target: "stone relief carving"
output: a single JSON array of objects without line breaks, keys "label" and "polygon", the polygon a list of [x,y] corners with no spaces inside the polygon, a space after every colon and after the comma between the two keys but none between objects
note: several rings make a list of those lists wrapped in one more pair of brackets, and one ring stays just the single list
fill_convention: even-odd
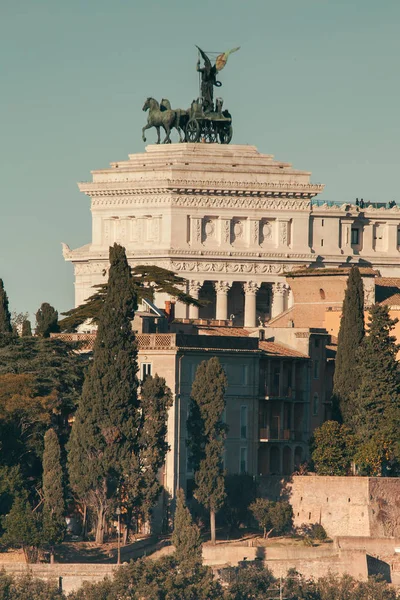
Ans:
[{"label": "stone relief carving", "polygon": [[289,289],[289,287],[287,284],[279,282],[278,282],[274,284],[273,285],[273,295],[281,296],[285,296]]},{"label": "stone relief carving", "polygon": [[255,295],[260,286],[260,284],[252,281],[248,281],[250,282],[246,282],[243,284],[243,288],[246,295]]},{"label": "stone relief carving", "polygon": [[215,239],[215,223],[213,219],[205,219],[204,222],[204,238],[206,242],[206,240]]},{"label": "stone relief carving", "polygon": [[183,196],[177,197],[171,201],[172,206],[182,206],[190,208],[196,208],[200,207],[207,208],[228,208],[251,209],[286,210],[310,210],[310,202],[305,200],[295,199],[286,200],[251,197],[215,196],[198,196]]},{"label": "stone relief carving", "polygon": [[219,273],[268,274],[278,274],[290,270],[292,266],[287,267],[286,265],[278,264],[255,263],[247,262],[227,262],[223,261],[215,262],[185,261],[172,261],[170,267],[172,270],[177,271],[211,273]]},{"label": "stone relief carving", "polygon": [[231,233],[230,235],[231,229],[231,225],[230,220],[224,220],[222,226],[222,239],[223,243],[230,243],[231,239]]},{"label": "stone relief carving", "polygon": [[227,294],[231,286],[232,285],[228,282],[224,281],[218,281],[214,283],[215,290],[217,294]]},{"label": "stone relief carving", "polygon": [[259,221],[255,220],[251,220],[251,229],[250,233],[251,243],[254,244],[258,244],[259,242],[259,229],[260,225]]},{"label": "stone relief carving", "polygon": [[244,226],[242,221],[240,220],[235,220],[233,223],[233,236],[235,241],[239,241],[243,240],[244,234]]},{"label": "stone relief carving", "polygon": [[284,221],[280,221],[282,222],[279,222],[279,241],[280,245],[285,246],[289,245],[288,244],[288,222]]},{"label": "stone relief carving", "polygon": [[262,241],[267,243],[272,241],[273,237],[273,226],[272,222],[268,221],[266,221],[262,223]]},{"label": "stone relief carving", "polygon": [[202,287],[203,283],[199,281],[194,280],[190,280],[192,281],[189,281],[189,294],[193,296],[194,297],[198,297],[199,292]]},{"label": "stone relief carving", "polygon": [[62,251],[64,259],[69,259],[73,257],[73,252],[69,246],[69,245],[63,242],[61,242],[62,247]]}]

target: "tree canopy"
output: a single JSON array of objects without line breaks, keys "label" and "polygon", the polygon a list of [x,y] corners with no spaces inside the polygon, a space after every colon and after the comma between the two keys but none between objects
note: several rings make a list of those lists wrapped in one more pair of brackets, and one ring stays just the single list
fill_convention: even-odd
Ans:
[{"label": "tree canopy", "polygon": [[[144,299],[153,300],[155,292],[165,293],[186,304],[192,304],[196,306],[202,306],[199,301],[183,291],[186,287],[187,283],[185,279],[178,276],[170,270],[155,266],[138,265],[134,267],[130,268],[132,277],[132,292],[139,303]],[[77,327],[87,321],[91,323],[98,323],[103,305],[107,296],[108,283],[93,286],[96,290],[83,304],[66,312],[62,313],[65,318],[59,321],[59,325],[62,331],[70,332],[75,331]]]},{"label": "tree canopy", "polygon": [[207,361],[202,361],[197,369],[191,392],[191,405],[187,424],[188,432],[188,447],[195,473],[195,481],[196,485],[195,496],[200,503],[210,511],[211,537],[213,543],[215,543],[215,514],[223,505],[225,498],[224,474],[222,464],[222,459],[227,428],[222,421],[222,415],[225,408],[225,393],[227,386],[227,379],[224,371],[217,357],[213,357]]},{"label": "tree canopy", "polygon": [[36,328],[35,332],[37,336],[40,336],[46,338],[50,337],[50,334],[59,332],[60,330],[58,323],[58,312],[48,303],[42,303],[41,307],[40,307],[36,313]]},{"label": "tree canopy", "polygon": [[350,271],[344,298],[338,340],[337,352],[335,364],[333,395],[333,409],[334,417],[347,423],[351,417],[353,410],[351,395],[359,386],[360,380],[356,367],[357,363],[358,349],[365,335],[364,318],[364,291],[363,284],[359,269],[354,266]]}]

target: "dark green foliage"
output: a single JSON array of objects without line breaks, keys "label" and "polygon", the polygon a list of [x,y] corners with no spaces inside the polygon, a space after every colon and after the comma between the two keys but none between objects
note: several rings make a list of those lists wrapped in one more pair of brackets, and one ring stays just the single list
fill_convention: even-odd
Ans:
[{"label": "dark green foliage", "polygon": [[77,592],[69,596],[67,600],[201,600],[221,600],[223,593],[220,585],[214,578],[210,568],[200,567],[189,574],[183,573],[174,556],[170,556],[154,561],[140,559],[118,569],[112,582],[108,581],[93,585],[86,585]]},{"label": "dark green foliage", "polygon": [[176,507],[174,519],[174,528],[171,540],[175,547],[175,558],[184,572],[188,574],[202,566],[202,548],[200,531],[198,527],[194,524],[189,510],[185,504],[184,492],[180,489],[177,494]]},{"label": "dark green foliage", "polygon": [[138,415],[137,438],[137,444],[134,455],[129,465],[129,470],[125,473],[120,495],[124,506],[126,510],[125,515],[126,524],[129,528],[132,517],[140,515],[149,518],[151,510],[160,494],[162,488],[158,478],[158,473],[164,463],[166,454],[169,448],[166,441],[168,408],[172,405],[172,395],[170,389],[166,386],[165,379],[160,377],[156,373],[155,377],[148,376],[141,387],[140,411]]},{"label": "dark green foliage", "polygon": [[12,332],[11,315],[9,309],[9,303],[7,294],[5,290],[3,281],[4,280],[0,279],[0,338],[1,345],[5,345],[8,341]]},{"label": "dark green foliage", "polygon": [[22,490],[15,498],[11,510],[2,520],[2,524],[5,531],[1,539],[2,543],[8,546],[16,548],[22,548],[27,562],[37,562],[38,556],[38,551],[42,541],[41,534],[41,525],[38,514],[33,512],[28,500],[28,495]]},{"label": "dark green foliage", "polygon": [[247,523],[249,516],[249,505],[255,500],[256,492],[256,487],[252,476],[248,474],[230,474],[225,477],[225,486],[226,496],[224,506],[222,512],[223,517],[232,530],[239,528],[241,524]]},{"label": "dark green foliage", "polygon": [[60,592],[55,584],[33,578],[30,574],[18,577],[14,577],[7,575],[4,571],[0,573],[0,600],[65,600],[66,597]]},{"label": "dark green foliage", "polygon": [[243,563],[238,567],[229,567],[223,570],[222,578],[229,583],[227,596],[227,600],[264,600],[270,598],[279,598],[279,585],[269,569],[264,567],[262,563],[256,562],[250,562],[248,563]]},{"label": "dark green foliage", "polygon": [[356,370],[358,349],[364,337],[364,292],[362,279],[358,267],[352,267],[349,275],[343,304],[341,322],[338,337],[338,345],[335,366],[333,394],[333,410],[335,418],[342,418],[346,425],[351,418],[354,408],[351,401],[351,395],[358,387],[360,383],[360,378]]},{"label": "dark green foliage", "polygon": [[192,387],[190,412],[187,424],[188,434],[188,446],[194,468],[196,485],[195,498],[210,511],[212,541],[215,542],[215,514],[222,506],[225,498],[224,477],[222,466],[222,458],[226,428],[221,419],[225,406],[225,392],[227,385],[226,375],[219,361],[215,356],[210,359],[199,364]]},{"label": "dark green foliage", "polygon": [[264,537],[268,537],[273,532],[277,534],[283,534],[291,531],[293,524],[293,511],[291,505],[286,501],[279,501],[275,502],[262,498],[257,498],[250,506],[249,508],[264,533]]},{"label": "dark green foliage", "polygon": [[9,466],[20,465],[23,476],[31,482],[33,486],[40,484],[42,467],[43,439],[46,430],[51,426],[55,428],[64,443],[69,431],[67,418],[74,410],[81,391],[87,360],[82,356],[74,352],[74,346],[59,340],[30,337],[13,338],[13,342],[0,348],[0,445],[8,450],[0,455],[0,464]]},{"label": "dark green foliage", "polygon": [[14,466],[10,467],[2,466],[0,469],[0,515],[4,515],[9,513],[15,497],[24,487],[24,483],[19,466]]},{"label": "dark green foliage", "polygon": [[397,471],[399,467],[400,455],[399,442],[400,420],[400,382],[397,359],[396,358],[399,346],[391,332],[398,319],[390,319],[388,306],[375,305],[371,308],[368,326],[368,334],[363,341],[359,351],[359,363],[357,371],[360,381],[360,386],[352,396],[353,404],[355,409],[351,419],[351,423],[356,433],[357,447],[357,462],[365,473],[375,475],[386,474],[387,467],[393,475],[393,470]]},{"label": "dark green foliage", "polygon": [[54,552],[54,545],[61,542],[64,537],[66,528],[65,517],[65,510],[62,467],[61,466],[61,453],[57,435],[53,429],[49,429],[46,433],[44,439],[43,468],[43,540],[50,546],[50,550],[52,557]]},{"label": "dark green foliage", "polygon": [[76,414],[70,438],[68,460],[70,483],[75,495],[91,507],[97,522],[96,541],[101,543],[103,539],[105,518],[124,479],[124,474],[137,471],[138,440],[137,435],[140,419],[139,404],[137,396],[137,351],[135,338],[131,325],[137,305],[129,268],[124,249],[116,244],[110,250],[110,265],[108,291],[100,317],[93,355],[93,360],[84,383],[82,396]]},{"label": "dark green foliage", "polygon": [[316,581],[306,578],[295,571],[295,569],[290,569],[288,572],[286,577],[283,582],[282,597],[288,600],[320,600],[320,597]]},{"label": "dark green foliage", "polygon": [[31,323],[30,320],[26,319],[24,319],[22,323],[21,336],[24,337],[31,337],[32,335]]},{"label": "dark green foliage", "polygon": [[49,304],[43,302],[41,306],[36,313],[36,335],[42,337],[46,338],[50,337],[50,333],[56,333],[60,331],[58,323],[58,312]]},{"label": "dark green foliage", "polygon": [[101,311],[93,355],[93,360],[84,384],[82,396],[72,428],[68,459],[71,486],[77,498],[91,508],[97,522],[96,541],[102,542],[105,518],[117,500],[125,504],[129,521],[135,510],[148,515],[160,492],[157,476],[167,452],[166,433],[167,412],[172,402],[171,393],[162,377],[147,378],[142,387],[142,396],[140,402],[137,393],[137,350],[135,337],[131,325],[137,305],[135,287],[127,261],[124,248],[116,244],[110,250],[110,268],[107,294]]},{"label": "dark green foliage", "polygon": [[[178,276],[171,271],[153,265],[151,266],[139,265],[131,269],[132,279],[132,291],[136,295],[138,303],[144,299],[153,300],[155,292],[161,292],[173,297],[186,304],[201,305],[199,301],[181,290],[186,287],[186,280]],[[95,286],[96,292],[86,300],[85,303],[62,314],[66,317],[59,322],[62,331],[74,331],[80,325],[86,321],[97,323],[107,295],[108,283]]]},{"label": "dark green foliage", "polygon": [[354,438],[349,428],[345,425],[341,425],[336,421],[326,421],[323,425],[315,430],[311,442],[311,455],[315,470],[318,475],[347,475],[350,470],[351,462],[354,452]]}]

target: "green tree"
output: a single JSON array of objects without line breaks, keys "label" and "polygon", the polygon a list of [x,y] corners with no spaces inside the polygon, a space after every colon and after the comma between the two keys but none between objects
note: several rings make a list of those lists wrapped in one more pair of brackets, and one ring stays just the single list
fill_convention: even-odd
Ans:
[{"label": "green tree", "polygon": [[354,408],[351,399],[351,394],[359,387],[360,379],[356,370],[358,349],[365,335],[364,320],[364,292],[362,279],[358,267],[352,267],[349,274],[342,310],[335,366],[333,393],[333,412],[335,417],[347,424],[350,419]]},{"label": "green tree", "polygon": [[125,474],[137,470],[138,439],[137,434],[141,415],[137,393],[137,349],[131,324],[137,304],[124,248],[116,244],[110,250],[110,266],[107,296],[100,316],[93,354],[93,359],[84,383],[82,396],[77,409],[69,443],[68,462],[71,487],[77,497],[92,508],[96,522],[96,543],[103,543],[105,519],[116,499],[119,489],[123,483]]},{"label": "green tree", "polygon": [[315,470],[318,475],[346,475],[349,473],[352,459],[354,452],[354,438],[349,427],[342,425],[336,421],[326,421],[322,426],[316,429],[311,440],[311,455]]},{"label": "green tree", "polygon": [[222,574],[223,578],[229,582],[227,596],[227,600],[262,600],[279,597],[279,585],[277,581],[270,570],[258,562],[250,562],[237,567],[229,567],[223,570]]},{"label": "green tree", "polygon": [[293,526],[293,511],[291,505],[286,501],[280,501],[276,502],[263,498],[257,498],[250,506],[249,508],[260,527],[263,531],[264,538],[269,537],[274,530],[277,533],[285,533],[291,530]]},{"label": "green tree", "polygon": [[171,540],[175,547],[175,557],[181,568],[188,574],[199,568],[202,564],[202,547],[200,531],[196,524],[193,523],[190,512],[185,503],[184,493],[181,488],[177,494],[175,515],[174,518],[174,528]]},{"label": "green tree", "polygon": [[66,529],[63,478],[60,447],[56,432],[50,428],[46,433],[44,439],[43,468],[43,537],[49,546],[50,550],[51,562],[54,562],[54,545],[63,541]]},{"label": "green tree", "polygon": [[33,578],[31,574],[15,577],[7,575],[4,571],[0,573],[0,596],[1,600],[65,600],[64,594],[59,590],[55,584]]},{"label": "green tree", "polygon": [[39,549],[41,545],[41,524],[37,513],[33,512],[28,499],[27,493],[22,489],[19,494],[15,497],[11,510],[3,519],[2,524],[5,531],[1,539],[3,544],[13,547],[22,548],[25,558],[28,563],[33,563],[37,562]]},{"label": "green tree", "polygon": [[40,307],[36,313],[36,335],[42,337],[46,338],[50,337],[50,333],[56,333],[60,331],[58,323],[58,312],[48,303],[42,303],[41,307]]},{"label": "green tree", "polygon": [[[154,300],[154,294],[158,292],[167,294],[183,303],[190,305],[201,306],[199,301],[183,291],[187,284],[186,280],[178,276],[173,272],[154,265],[138,265],[131,268],[133,290],[137,297],[137,301],[140,302],[144,299]],[[108,283],[93,286],[96,290],[83,304],[64,313],[62,313],[65,318],[60,320],[59,324],[62,331],[75,331],[77,327],[86,321],[90,323],[97,323],[99,319],[107,295]]]},{"label": "green tree", "polygon": [[[400,458],[399,445],[400,417],[400,381],[398,368],[397,353],[400,347],[396,342],[396,338],[391,333],[398,320],[390,318],[388,306],[374,305],[370,312],[368,327],[368,334],[363,341],[359,351],[358,376],[360,380],[359,387],[352,397],[352,401],[355,408],[351,422],[356,433],[357,455],[360,460],[360,452],[364,457],[364,473],[369,474],[394,474],[398,471]],[[382,458],[376,463],[377,452],[373,450],[374,446]],[[371,462],[367,459],[371,455]]]},{"label": "green tree", "polygon": [[225,520],[232,530],[239,529],[240,525],[247,522],[249,515],[249,505],[255,500],[256,492],[256,487],[252,476],[248,474],[228,474],[225,478],[225,485],[226,497],[222,513]]},{"label": "green tree", "polygon": [[129,471],[125,474],[120,493],[126,512],[126,537],[128,536],[129,526],[133,515],[139,513],[147,519],[150,517],[151,510],[160,494],[162,487],[158,478],[158,474],[165,461],[165,457],[169,448],[167,441],[167,424],[168,410],[173,404],[171,391],[166,384],[165,379],[160,377],[156,373],[155,377],[147,376],[141,387],[141,392],[136,452],[129,465]]},{"label": "green tree", "polygon": [[12,334],[11,315],[9,309],[9,303],[7,294],[5,290],[3,281],[4,280],[0,279],[0,335],[8,334]]},{"label": "green tree", "polygon": [[21,336],[24,337],[31,337],[32,335],[31,323],[30,320],[26,319],[24,319],[22,323]]},{"label": "green tree", "polygon": [[192,462],[194,467],[196,488],[195,495],[198,501],[210,511],[211,540],[214,545],[216,541],[215,520],[216,512],[222,507],[225,497],[224,474],[222,466],[222,457],[226,432],[226,427],[221,420],[225,405],[225,393],[227,385],[226,375],[217,357],[213,357],[209,360],[201,362],[197,369],[191,392],[191,406],[187,425],[188,431],[188,444]]}]

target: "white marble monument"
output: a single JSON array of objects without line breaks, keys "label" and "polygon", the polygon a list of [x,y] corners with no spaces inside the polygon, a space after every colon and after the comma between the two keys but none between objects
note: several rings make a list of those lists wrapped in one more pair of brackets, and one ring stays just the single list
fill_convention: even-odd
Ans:
[{"label": "white marble monument", "polygon": [[[115,241],[125,246],[130,264],[154,264],[173,270],[188,280],[188,292],[209,301],[202,309],[177,305],[176,317],[184,318],[213,318],[224,320],[234,315],[235,324],[253,327],[279,314],[291,305],[291,292],[285,282],[284,273],[304,265],[337,266],[347,262],[370,264],[387,276],[400,276],[399,245],[400,210],[396,207],[391,209],[361,208],[350,203],[340,206],[312,205],[312,199],[324,189],[323,185],[310,183],[310,172],[293,169],[290,164],[275,160],[272,155],[261,155],[254,146],[182,143],[147,147],[145,152],[129,156],[129,160],[112,163],[109,169],[92,171],[93,181],[79,184],[79,189],[91,198],[92,224],[92,242],[73,251],[63,243],[64,258],[75,265],[75,302],[78,306],[93,293],[93,286],[106,280],[108,265],[108,249]],[[166,298],[159,297],[155,300],[161,307]]]}]

